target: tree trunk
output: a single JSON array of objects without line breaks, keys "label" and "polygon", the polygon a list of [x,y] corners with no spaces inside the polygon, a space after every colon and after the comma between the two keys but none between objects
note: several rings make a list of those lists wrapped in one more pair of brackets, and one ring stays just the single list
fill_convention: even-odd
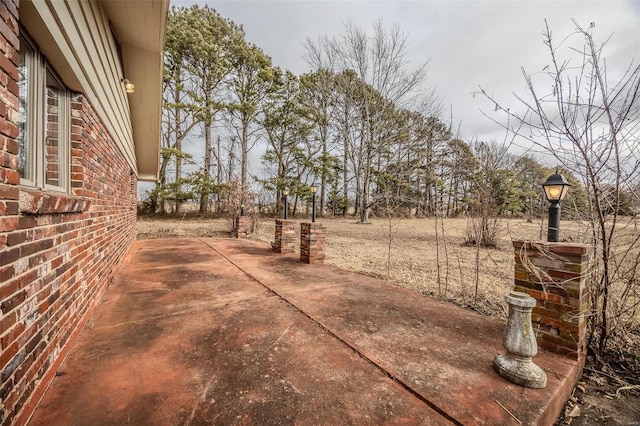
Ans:
[{"label": "tree trunk", "polygon": [[361,223],[368,223],[368,214],[369,194],[371,175],[372,151],[370,144],[367,148],[366,160],[364,174],[364,179],[363,183],[361,199],[360,218]]},{"label": "tree trunk", "polygon": [[246,192],[247,176],[247,167],[248,145],[248,135],[249,117],[243,114],[242,125],[241,155],[241,189],[242,193],[241,200],[241,205],[244,205],[246,197],[245,190]]},{"label": "tree trunk", "polygon": [[[170,158],[169,156],[163,156],[159,171],[159,183],[162,187],[166,182],[166,171]],[[156,194],[152,199],[152,203],[153,213],[155,213],[158,206],[158,197]],[[165,212],[165,207],[164,200],[165,199],[161,198],[159,203],[160,211],[163,215]]]},{"label": "tree trunk", "polygon": [[[179,106],[180,96],[180,92],[177,88],[174,92],[174,102],[176,106],[176,119],[175,138],[176,136],[175,148],[181,152],[182,147],[181,140],[182,142],[181,127],[181,110]],[[180,184],[182,168],[182,159],[180,155],[176,155],[176,175],[175,177],[177,185],[176,186],[176,193],[181,192],[181,184]],[[176,199],[175,204],[175,212],[180,214],[180,203],[178,199]]]},{"label": "tree trunk", "polygon": [[348,213],[349,208],[348,193],[348,180],[347,159],[345,154],[343,162],[343,197],[344,207],[343,216],[346,217]]},{"label": "tree trunk", "polygon": [[343,195],[345,206],[343,214],[345,218],[348,214],[349,207],[348,196],[348,155],[349,145],[348,108],[348,104],[345,108],[344,120],[343,135],[344,152],[343,153]]},{"label": "tree trunk", "polygon": [[321,172],[321,176],[319,208],[318,213],[319,217],[323,217],[325,198],[326,176],[326,169],[327,165],[326,158],[327,154],[326,139],[326,135],[321,134],[322,142],[322,160],[323,162]]},{"label": "tree trunk", "polygon": [[[278,163],[277,182],[284,182],[286,175],[286,171],[283,159],[284,151],[284,142],[281,138],[279,141],[277,156],[278,156]],[[279,184],[276,190],[276,212],[280,213],[282,205],[282,193]]]},{"label": "tree trunk", "polygon": [[[211,138],[211,122],[205,122],[205,146],[204,169],[204,173],[208,176],[206,177],[210,176],[211,162],[211,147],[212,143]],[[208,208],[209,195],[206,190],[201,193],[199,212],[203,214],[207,212]]]},{"label": "tree trunk", "polygon": [[367,206],[369,201],[368,192],[370,178],[368,172],[365,172],[365,176],[363,184],[361,200],[360,213],[360,223],[368,223],[368,208]]},{"label": "tree trunk", "polygon": [[355,187],[356,191],[354,203],[354,217],[357,213],[359,216],[360,212],[361,200],[361,178],[358,169],[355,174]]},{"label": "tree trunk", "polygon": [[[222,180],[222,169],[221,148],[220,137],[218,134],[217,141],[216,159],[217,161],[217,183],[220,184]],[[222,205],[219,191],[216,197],[216,211],[221,213],[222,209]]]}]

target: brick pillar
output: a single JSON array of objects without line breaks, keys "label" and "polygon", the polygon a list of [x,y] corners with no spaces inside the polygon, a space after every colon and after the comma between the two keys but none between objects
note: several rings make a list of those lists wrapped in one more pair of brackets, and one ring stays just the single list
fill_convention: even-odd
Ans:
[{"label": "brick pillar", "polygon": [[559,354],[565,355],[583,362],[586,354],[586,329],[589,306],[589,294],[587,290],[587,281],[590,276],[588,268],[590,246],[578,244],[514,241],[515,257],[515,290],[527,293],[536,299],[536,305],[533,309],[532,320],[536,334],[538,346]]},{"label": "brick pillar", "polygon": [[325,255],[326,233],[326,227],[317,222],[312,223],[306,222],[301,223],[300,256],[300,260],[305,263],[311,264],[314,263],[324,263]]},{"label": "brick pillar", "polygon": [[239,216],[235,218],[234,225],[234,237],[240,239],[244,239],[248,237],[249,231],[249,216]]},{"label": "brick pillar", "polygon": [[276,219],[275,224],[275,241],[273,245],[274,250],[278,253],[295,253],[295,222],[291,220]]}]

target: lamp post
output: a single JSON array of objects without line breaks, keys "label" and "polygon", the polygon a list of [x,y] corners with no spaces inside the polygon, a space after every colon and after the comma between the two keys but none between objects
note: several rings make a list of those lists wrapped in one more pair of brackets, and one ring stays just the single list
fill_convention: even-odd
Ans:
[{"label": "lamp post", "polygon": [[547,242],[559,242],[560,210],[560,201],[562,201],[566,195],[571,184],[559,173],[556,167],[556,173],[548,178],[546,182],[542,184],[547,199],[550,204],[549,209],[548,234]]},{"label": "lamp post", "polygon": [[314,183],[312,183],[310,187],[310,190],[312,194],[312,222],[316,222],[316,194],[318,190],[318,186]]},{"label": "lamp post", "polygon": [[287,220],[288,216],[288,200],[289,190],[285,188],[282,192],[284,200],[284,209],[283,216],[284,220]]}]

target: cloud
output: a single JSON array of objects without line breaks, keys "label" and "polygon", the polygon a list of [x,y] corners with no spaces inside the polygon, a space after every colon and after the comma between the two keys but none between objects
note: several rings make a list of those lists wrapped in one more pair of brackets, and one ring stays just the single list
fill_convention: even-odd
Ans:
[{"label": "cloud", "polygon": [[[610,78],[620,76],[633,59],[640,60],[640,1],[622,1],[236,1],[209,2],[218,12],[243,26],[248,40],[262,48],[273,59],[274,64],[300,74],[310,70],[301,55],[305,38],[318,39],[321,35],[336,36],[342,34],[347,20],[363,28],[369,28],[375,19],[399,23],[402,30],[410,35],[412,60],[417,64],[430,59],[429,85],[435,86],[447,113],[452,109],[454,123],[460,123],[463,139],[504,139],[504,130],[481,114],[480,109],[490,114],[494,106],[477,93],[479,85],[497,98],[505,107],[520,108],[512,92],[524,94],[526,87],[520,70],[523,66],[530,74],[540,71],[549,63],[548,48],[543,44],[544,20],[548,20],[555,42],[559,43],[576,29],[572,17],[585,27],[595,22],[594,35],[602,43],[612,34],[605,50]],[[174,6],[189,5],[194,1],[173,1]],[[571,43],[581,45],[581,39],[570,39]]]}]

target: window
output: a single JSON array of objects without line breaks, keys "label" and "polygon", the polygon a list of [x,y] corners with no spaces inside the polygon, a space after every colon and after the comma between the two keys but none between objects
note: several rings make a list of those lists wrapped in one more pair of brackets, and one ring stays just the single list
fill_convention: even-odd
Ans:
[{"label": "window", "polygon": [[19,72],[19,99],[18,122],[19,134],[17,138],[19,145],[18,169],[22,185],[57,191],[67,191],[69,187],[70,125],[70,97],[69,92],[58,77],[43,55],[39,53],[34,44],[25,36],[21,36],[21,42]]}]

